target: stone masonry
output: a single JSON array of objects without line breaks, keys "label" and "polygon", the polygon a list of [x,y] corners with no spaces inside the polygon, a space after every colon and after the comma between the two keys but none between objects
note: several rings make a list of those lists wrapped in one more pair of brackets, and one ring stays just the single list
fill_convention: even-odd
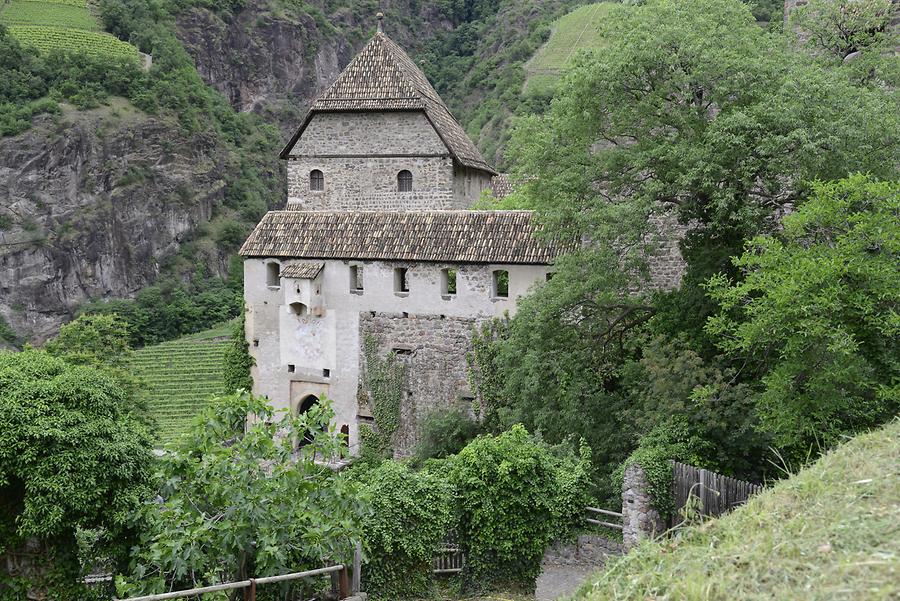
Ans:
[{"label": "stone masonry", "polygon": [[638,465],[630,465],[625,472],[623,482],[622,502],[623,544],[627,551],[644,538],[653,538],[665,532],[665,524],[659,513],[652,505],[652,499],[648,492],[648,484],[644,470]]}]

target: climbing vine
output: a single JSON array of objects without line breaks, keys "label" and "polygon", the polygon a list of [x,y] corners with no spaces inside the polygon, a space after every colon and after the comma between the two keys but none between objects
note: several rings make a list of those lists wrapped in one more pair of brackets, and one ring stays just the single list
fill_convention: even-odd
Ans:
[{"label": "climbing vine", "polygon": [[472,331],[472,349],[467,355],[468,379],[476,398],[473,409],[490,431],[499,429],[498,409],[504,404],[504,379],[502,369],[499,363],[499,347],[497,343],[508,335],[508,318],[496,318],[481,324]]},{"label": "climbing vine", "polygon": [[232,393],[238,390],[252,390],[253,383],[251,375],[251,368],[254,364],[254,360],[250,354],[245,332],[245,311],[242,311],[241,317],[235,326],[227,349],[224,358],[224,378],[227,392]]},{"label": "climbing vine", "polygon": [[664,519],[669,517],[674,509],[674,500],[672,491],[673,471],[671,460],[681,461],[700,466],[706,466],[707,462],[703,460],[704,450],[709,445],[690,431],[688,423],[680,418],[673,418],[670,422],[659,425],[642,438],[639,445],[616,469],[612,475],[614,490],[621,490],[625,471],[632,465],[639,465],[645,473],[651,503]]},{"label": "climbing vine", "polygon": [[400,406],[407,379],[407,366],[392,352],[382,359],[378,351],[378,343],[374,336],[367,334],[364,339],[363,348],[364,362],[360,384],[360,399],[368,403],[375,421],[375,428],[364,426],[360,428],[360,435],[363,455],[373,453],[383,457],[392,455],[392,444],[393,436],[400,426]]}]

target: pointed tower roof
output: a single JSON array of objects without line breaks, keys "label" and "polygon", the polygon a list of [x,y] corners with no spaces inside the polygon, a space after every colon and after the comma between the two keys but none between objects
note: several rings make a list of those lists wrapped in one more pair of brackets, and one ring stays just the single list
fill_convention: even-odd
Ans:
[{"label": "pointed tower roof", "polygon": [[495,170],[488,164],[420,69],[409,57],[403,49],[379,29],[372,40],[359,52],[329,88],[316,99],[301,126],[282,151],[281,158],[287,158],[316,112],[374,111],[423,111],[455,160],[465,166],[496,174]]}]

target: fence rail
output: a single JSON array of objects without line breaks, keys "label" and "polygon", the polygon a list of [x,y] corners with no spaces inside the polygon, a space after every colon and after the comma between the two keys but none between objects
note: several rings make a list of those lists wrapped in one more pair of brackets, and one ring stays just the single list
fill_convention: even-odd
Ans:
[{"label": "fence rail", "polygon": [[586,518],[586,521],[591,524],[598,525],[620,530],[623,530],[623,526],[621,522],[623,515],[622,513],[588,506],[584,509],[589,513],[620,518],[618,523],[591,518]]},{"label": "fence rail", "polygon": [[702,515],[717,516],[721,515],[740,505],[744,504],[750,496],[762,490],[762,485],[736,479],[703,469],[673,461],[674,491],[675,510],[673,519],[675,524],[681,522],[680,511],[686,504],[691,496],[698,498],[701,504],[699,510]]},{"label": "fence rail", "polygon": [[135,597],[116,601],[163,601],[171,599],[177,599],[194,596],[206,593],[239,589],[245,589],[245,601],[255,601],[257,585],[294,580],[327,574],[338,573],[339,599],[347,599],[350,595],[350,586],[346,566],[342,564],[318,569],[267,577],[253,578],[246,580],[179,591]]}]

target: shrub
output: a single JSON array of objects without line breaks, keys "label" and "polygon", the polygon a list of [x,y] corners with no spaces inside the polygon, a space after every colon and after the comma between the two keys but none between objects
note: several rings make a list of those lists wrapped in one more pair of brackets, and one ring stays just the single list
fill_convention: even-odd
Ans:
[{"label": "shrub", "polygon": [[448,461],[449,478],[455,488],[461,541],[467,555],[464,585],[467,589],[493,588],[533,591],[543,555],[551,541],[571,534],[575,523],[583,514],[589,482],[590,451],[584,445],[578,458],[572,454],[556,455],[550,447],[536,440],[520,424],[499,435],[479,437]]},{"label": "shrub", "polygon": [[436,458],[444,458],[457,453],[479,434],[480,426],[464,408],[457,407],[435,409],[426,416],[421,424],[420,431],[420,438],[415,450],[415,461],[420,464],[429,459]]},{"label": "shrub", "polygon": [[444,478],[429,472],[416,472],[396,461],[384,461],[376,468],[362,472],[365,477],[363,492],[370,501],[370,510],[363,522],[364,547],[368,562],[362,573],[366,591],[375,599],[393,599],[426,595],[431,575],[431,563],[436,547],[450,528],[452,495],[450,485]]}]

